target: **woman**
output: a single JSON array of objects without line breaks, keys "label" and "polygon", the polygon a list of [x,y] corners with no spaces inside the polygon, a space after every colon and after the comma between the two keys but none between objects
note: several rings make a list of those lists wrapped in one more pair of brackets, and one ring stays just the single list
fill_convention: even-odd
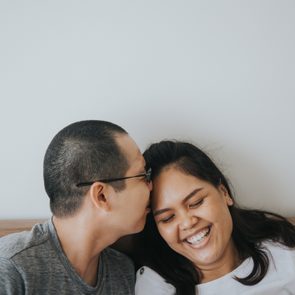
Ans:
[{"label": "woman", "polygon": [[164,141],[152,145],[144,154],[147,166],[152,168],[153,189],[151,197],[152,212],[148,217],[146,226],[140,237],[140,244],[137,248],[136,258],[139,265],[145,265],[137,271],[136,295],[159,294],[181,294],[185,295],[206,294],[295,294],[295,227],[283,217],[277,214],[264,211],[243,209],[238,207],[234,200],[228,183],[224,176],[221,172],[206,154],[192,144],[181,142]]}]

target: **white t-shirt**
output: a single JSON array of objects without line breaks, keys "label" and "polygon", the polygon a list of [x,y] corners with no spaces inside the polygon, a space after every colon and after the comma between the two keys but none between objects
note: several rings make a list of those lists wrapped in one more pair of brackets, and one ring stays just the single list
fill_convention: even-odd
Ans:
[{"label": "white t-shirt", "polygon": [[[247,259],[233,271],[218,279],[205,283],[197,285],[196,289],[199,295],[216,294],[225,294],[238,295],[242,294],[253,295],[286,295],[295,294],[295,250],[287,248],[278,244],[266,243],[265,242],[264,247],[269,250],[268,254],[270,259],[269,269],[265,277],[257,284],[253,286],[247,286],[240,283],[232,278],[235,276],[243,278],[247,276],[253,269],[253,261],[251,257]],[[166,283],[164,279],[157,273],[148,267],[144,266],[137,271],[135,290],[135,295],[175,295],[175,288],[170,284]]]}]

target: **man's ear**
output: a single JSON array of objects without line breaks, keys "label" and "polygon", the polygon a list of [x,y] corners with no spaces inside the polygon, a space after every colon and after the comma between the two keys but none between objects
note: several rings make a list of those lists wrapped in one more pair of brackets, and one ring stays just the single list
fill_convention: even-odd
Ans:
[{"label": "man's ear", "polygon": [[90,194],[90,198],[93,205],[95,207],[98,209],[101,209],[105,211],[109,211],[111,208],[110,201],[108,195],[111,193],[106,184],[99,182],[95,182],[95,183],[91,185],[89,192]]},{"label": "man's ear", "polygon": [[230,196],[227,189],[226,188],[223,184],[220,184],[219,187],[219,189],[225,199],[226,202],[228,206],[232,206],[234,204],[233,200]]}]

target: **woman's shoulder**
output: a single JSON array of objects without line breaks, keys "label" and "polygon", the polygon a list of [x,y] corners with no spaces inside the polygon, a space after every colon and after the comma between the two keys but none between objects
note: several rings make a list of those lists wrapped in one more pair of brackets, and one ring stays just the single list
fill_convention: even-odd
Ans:
[{"label": "woman's shoulder", "polygon": [[[263,242],[260,247],[267,255],[269,262],[268,270],[264,278],[257,284],[250,286],[244,285],[235,280],[235,277],[243,278],[249,275],[253,269],[254,266],[252,258],[248,258],[241,263],[236,269],[222,277],[206,283],[200,284],[197,286],[198,294],[216,294],[220,293],[225,294],[282,294],[283,290],[287,292],[295,289],[295,249],[289,248],[279,243],[267,242]],[[287,294],[293,294],[292,292]]]},{"label": "woman's shoulder", "polygon": [[166,295],[175,294],[175,289],[171,284],[167,283],[163,277],[155,271],[147,266],[143,266],[137,271],[136,276],[135,295],[148,295],[153,294]]},{"label": "woman's shoulder", "polygon": [[269,242],[264,242],[262,245],[262,249],[267,250],[268,253],[272,261],[277,267],[280,265],[283,267],[289,266],[295,269],[295,248],[290,248],[279,243]]},{"label": "woman's shoulder", "polygon": [[266,241],[261,244],[261,248],[268,251],[271,255],[280,256],[285,256],[294,257],[295,259],[295,248],[291,248],[280,243],[278,242]]}]

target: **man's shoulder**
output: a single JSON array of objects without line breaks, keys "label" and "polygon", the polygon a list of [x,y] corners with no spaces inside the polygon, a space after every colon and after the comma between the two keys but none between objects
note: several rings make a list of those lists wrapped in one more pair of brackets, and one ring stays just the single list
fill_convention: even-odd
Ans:
[{"label": "man's shoulder", "polygon": [[129,276],[134,277],[135,273],[135,269],[133,261],[125,254],[122,253],[114,249],[107,247],[104,251],[104,259],[103,259],[105,264],[108,265],[108,268],[113,274]]},{"label": "man's shoulder", "polygon": [[108,260],[113,261],[115,262],[113,263],[120,263],[128,265],[133,268],[133,263],[132,261],[127,255],[112,248],[109,247],[105,249],[104,252]]},{"label": "man's shoulder", "polygon": [[129,257],[122,253],[114,249],[110,248],[106,248],[102,254],[102,269],[103,273],[105,270],[106,279],[105,283],[113,290],[112,294],[117,294],[115,290],[120,290],[120,294],[134,294],[135,276],[135,272],[134,265],[132,261]]},{"label": "man's shoulder", "polygon": [[0,238],[0,257],[3,258],[10,259],[18,255],[20,255],[29,250],[42,244],[48,240],[49,235],[47,222],[43,224],[37,224],[29,231],[25,231],[17,233],[10,234],[6,236]]}]

